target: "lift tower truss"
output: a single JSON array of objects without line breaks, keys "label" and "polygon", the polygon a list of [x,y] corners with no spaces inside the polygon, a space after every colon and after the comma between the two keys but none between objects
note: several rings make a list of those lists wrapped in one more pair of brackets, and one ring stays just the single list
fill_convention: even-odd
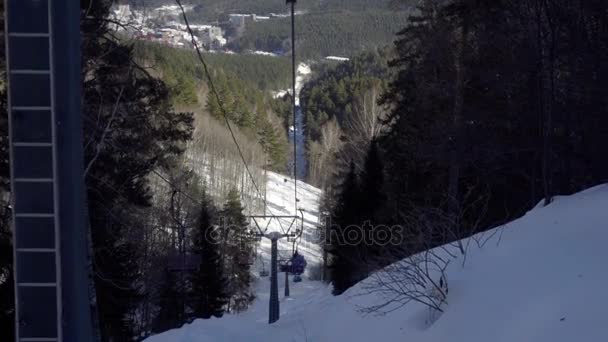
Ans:
[{"label": "lift tower truss", "polygon": [[[278,292],[278,241],[283,238],[298,238],[302,235],[304,218],[303,213],[300,209],[300,216],[294,215],[269,215],[249,216],[252,221],[255,228],[253,235],[259,238],[268,238],[271,242],[271,262],[269,312],[269,324],[273,324],[280,319],[280,308]],[[272,221],[276,221],[280,231],[268,231]]]},{"label": "lift tower truss", "polygon": [[13,236],[16,308],[16,342],[93,342],[92,319],[90,312],[87,241],[88,225],[85,205],[81,100],[82,76],[80,54],[80,3],[76,1],[54,0],[5,0],[6,17],[5,28],[8,88],[8,103],[11,179],[11,200],[13,212]]}]

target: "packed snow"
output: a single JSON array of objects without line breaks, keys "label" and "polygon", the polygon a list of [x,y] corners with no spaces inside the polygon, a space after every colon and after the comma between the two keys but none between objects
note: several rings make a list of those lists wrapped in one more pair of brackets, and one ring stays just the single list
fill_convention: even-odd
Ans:
[{"label": "packed snow", "polygon": [[[410,304],[383,316],[361,313],[362,308],[383,302],[384,298],[374,295],[363,295],[368,279],[356,285],[341,296],[331,296],[331,287],[321,282],[308,280],[291,284],[291,296],[286,298],[281,295],[281,319],[273,325],[267,325],[268,293],[268,278],[259,278],[256,284],[257,298],[249,311],[236,315],[226,315],[220,319],[198,320],[181,328],[150,337],[146,342],[194,342],[227,341],[267,342],[306,341],[400,341],[433,342],[463,341],[472,342],[533,342],[608,341],[608,327],[605,323],[608,304],[608,275],[605,264],[608,259],[606,244],[608,240],[608,185],[602,185],[571,196],[558,198],[547,207],[537,206],[521,218],[503,226],[476,236],[478,241],[487,241],[482,248],[471,242],[464,261],[462,255],[451,262],[446,277],[449,281],[449,292],[442,314],[431,319],[430,309],[420,304]],[[285,199],[285,207],[289,207],[288,192],[273,197],[275,205]],[[276,175],[271,182],[278,187],[282,180]]]},{"label": "packed snow", "polygon": [[[295,86],[296,90],[296,106],[300,105],[299,99],[299,95],[302,88],[306,81],[310,78],[312,71],[311,66],[305,63],[300,63],[296,70],[296,82]],[[291,89],[285,90],[276,91],[272,93],[274,98],[279,98],[291,93]]]},{"label": "packed snow", "polygon": [[350,59],[346,57],[332,56],[329,56],[325,57],[326,60],[342,62],[349,61]]},{"label": "packed snow", "polygon": [[260,55],[274,57],[278,57],[279,55],[275,53],[271,52],[257,50],[252,52],[252,54],[256,55]]},{"label": "packed snow", "polygon": [[[295,232],[298,226],[302,227],[302,236],[295,241],[284,238],[279,240],[278,244],[279,258],[289,259],[295,249],[306,258],[308,265],[304,276],[312,276],[314,272],[318,272],[322,261],[322,249],[318,242],[317,228],[320,224],[319,219],[318,204],[322,191],[299,180],[298,181],[298,194],[297,213],[294,204],[295,199],[293,179],[273,172],[269,172],[267,184],[267,215],[288,216],[297,216],[301,218],[295,221],[289,218],[268,220],[256,219],[262,230],[267,228],[266,233],[276,232],[285,233],[291,227],[290,233]],[[269,239],[264,238],[260,242],[254,266],[255,271],[270,270],[270,257],[271,243]]]}]

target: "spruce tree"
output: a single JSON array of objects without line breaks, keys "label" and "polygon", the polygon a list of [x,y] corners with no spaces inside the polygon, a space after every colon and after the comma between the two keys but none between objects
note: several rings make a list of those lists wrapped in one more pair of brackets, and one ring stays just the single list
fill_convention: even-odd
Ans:
[{"label": "spruce tree", "polygon": [[228,283],[228,294],[230,297],[230,309],[238,312],[246,309],[253,298],[250,288],[251,277],[250,270],[250,260],[253,250],[253,242],[247,230],[248,222],[243,212],[244,209],[240,201],[238,192],[234,189],[229,192],[226,201],[220,215],[222,222],[221,232],[223,237],[222,246],[222,257],[224,269]]},{"label": "spruce tree", "polygon": [[373,140],[370,144],[364,164],[362,173],[360,177],[362,197],[362,220],[368,220],[372,222],[377,222],[381,220],[379,211],[385,204],[386,198],[384,186],[384,168],[376,140]]},{"label": "spruce tree", "polygon": [[334,294],[339,295],[359,280],[360,258],[359,252],[360,244],[355,241],[351,241],[348,237],[349,227],[353,228],[360,225],[360,213],[361,195],[358,178],[355,169],[355,164],[351,162],[348,171],[340,188],[340,193],[332,215],[330,250],[333,256],[331,267],[332,267],[332,279],[334,287]]},{"label": "spruce tree", "polygon": [[193,274],[191,280],[191,287],[190,304],[193,317],[207,319],[211,317],[221,317],[224,313],[224,307],[228,300],[225,290],[227,284],[222,266],[219,248],[220,239],[215,235],[219,232],[215,226],[214,207],[207,195],[203,193],[202,203],[197,227],[194,232],[192,253],[201,257],[201,263],[198,268]]},{"label": "spruce tree", "polygon": [[365,235],[369,237],[366,242],[361,247],[361,254],[364,261],[369,270],[373,269],[386,262],[380,259],[383,249],[380,241],[374,241],[373,236],[373,231],[380,225],[388,226],[388,221],[385,220],[383,209],[386,204],[386,190],[384,187],[384,178],[383,163],[378,148],[377,143],[374,139],[370,144],[366,157],[362,173],[360,177],[361,187],[361,227]]},{"label": "spruce tree", "polygon": [[113,39],[109,31],[107,18],[111,1],[81,1],[82,13],[81,25],[82,37],[83,78],[83,117],[85,146],[86,184],[88,192],[88,205],[92,237],[97,310],[101,321],[101,337],[103,341],[127,341],[133,339],[136,325],[134,321],[144,291],[152,290],[141,288],[140,269],[142,254],[142,225],[149,221],[141,217],[151,205],[152,194],[148,176],[153,170],[163,167],[170,168],[172,159],[184,151],[185,143],[192,136],[192,114],[172,112],[169,91],[163,82],[153,77],[137,64],[133,56],[133,47],[120,40]]},{"label": "spruce tree", "polygon": [[166,268],[164,276],[164,281],[160,293],[159,304],[158,302],[159,310],[153,323],[152,331],[155,333],[160,333],[172,329],[179,328],[185,321],[185,312],[181,309],[184,307],[182,303],[184,299],[181,292],[179,289],[180,284],[176,273]]}]

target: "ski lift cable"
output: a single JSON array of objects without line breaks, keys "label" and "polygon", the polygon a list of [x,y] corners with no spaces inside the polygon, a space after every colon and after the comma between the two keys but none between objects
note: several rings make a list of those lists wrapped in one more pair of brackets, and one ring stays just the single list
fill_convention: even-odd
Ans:
[{"label": "ski lift cable", "polygon": [[[194,202],[200,205],[204,205],[203,202],[194,198],[174,183],[169,180],[164,176],[160,173],[154,169],[152,169],[151,172],[158,176],[160,179],[169,185],[174,189],[186,197]],[[127,198],[118,190],[106,181],[101,179],[91,174],[86,175],[89,176],[101,182],[113,191],[120,197],[126,200]],[[108,145],[118,150],[122,150],[123,148],[116,145],[115,142],[109,141],[104,141],[103,143]]]},{"label": "ski lift cable", "polygon": [[297,215],[298,206],[297,189],[297,156],[296,129],[297,131],[296,110],[297,110],[295,96],[296,98],[296,66],[295,43],[295,6],[296,0],[287,0],[287,3],[291,3],[291,32],[292,64],[292,97],[293,119],[293,159],[294,181],[294,214]]},{"label": "ski lift cable", "polygon": [[[169,185],[178,192],[183,195],[194,203],[202,206],[206,204],[205,203],[195,198],[191,195],[185,191],[179,186],[170,180],[162,174],[156,170],[152,168],[151,173],[155,174],[158,178]],[[127,200],[126,196],[123,196],[121,191],[117,190],[114,186],[104,180],[97,177],[92,174],[87,175],[97,180],[102,183],[117,194],[120,198]],[[104,143],[109,145],[119,150],[121,149],[112,142],[110,141],[105,141]]]},{"label": "ski lift cable", "polygon": [[211,90],[219,106],[228,129],[237,148],[239,154],[252,183],[260,197],[263,197],[261,192],[251,172],[236,138],[233,130],[228,118],[227,112],[224,105],[214,84],[213,80],[209,71],[207,63],[204,59],[189,23],[189,21],[184,8],[180,0],[174,0],[180,8],[183,18],[199,60],[203,66],[204,71]]},{"label": "ski lift cable", "polygon": [[[155,169],[151,169],[151,173],[155,174],[159,179],[171,186],[174,190],[183,195],[194,203],[203,206],[206,204],[198,199],[196,199],[191,195],[169,179]],[[102,179],[97,177],[91,173],[87,175],[101,182],[111,190],[115,192],[120,198],[127,200],[127,199],[122,193],[109,183]],[[110,141],[104,142],[116,149],[121,150],[115,143]],[[270,225],[270,221],[267,221],[265,232],[267,230],[269,225]],[[125,224],[122,220],[118,220],[118,223]],[[276,219],[280,223],[280,219]],[[269,207],[268,210],[272,213]],[[275,217],[275,214],[270,216]],[[282,230],[282,224],[281,227]]]}]

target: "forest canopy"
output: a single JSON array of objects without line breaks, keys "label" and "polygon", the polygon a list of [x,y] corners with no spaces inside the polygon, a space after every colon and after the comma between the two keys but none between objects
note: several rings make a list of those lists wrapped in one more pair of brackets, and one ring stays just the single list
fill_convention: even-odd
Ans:
[{"label": "forest canopy", "polygon": [[[371,50],[388,45],[393,41],[395,35],[406,23],[410,14],[410,11],[384,11],[371,9],[366,11],[330,11],[309,13],[296,17],[296,37],[297,59],[304,60],[322,58],[330,55],[352,57],[366,50]],[[248,23],[243,35],[231,44],[236,50],[288,51],[289,42],[291,29],[289,17],[265,21]]]}]

